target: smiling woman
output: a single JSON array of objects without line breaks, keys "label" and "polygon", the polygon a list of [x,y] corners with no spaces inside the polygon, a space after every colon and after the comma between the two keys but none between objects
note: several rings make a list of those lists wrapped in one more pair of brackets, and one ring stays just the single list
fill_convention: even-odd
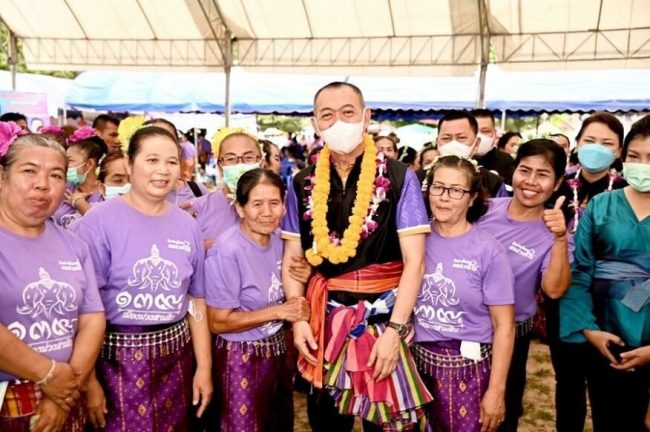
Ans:
[{"label": "smiling woman", "polygon": [[[67,160],[63,148],[53,139],[36,135],[25,135],[11,143],[6,154],[0,153],[0,344],[0,381],[10,382],[0,412],[0,431],[49,430],[84,431],[84,406],[77,402],[80,388],[84,386],[100,349],[105,320],[88,248],[82,241],[49,220],[63,198]],[[6,142],[0,142],[0,148],[7,149]]]},{"label": "smiling woman", "polygon": [[[210,341],[207,325],[203,285],[203,248],[199,227],[189,214],[166,201],[167,194],[171,191],[180,175],[179,148],[175,139],[167,130],[154,126],[148,126],[136,131],[129,142],[127,170],[132,184],[130,191],[95,208],[70,228],[89,244],[96,271],[96,276],[107,312],[107,334],[101,355],[88,388],[89,414],[94,425],[105,427],[107,431],[187,429],[190,404],[198,405],[198,415],[202,414],[212,395]],[[192,380],[192,350],[196,358],[197,368]]]}]

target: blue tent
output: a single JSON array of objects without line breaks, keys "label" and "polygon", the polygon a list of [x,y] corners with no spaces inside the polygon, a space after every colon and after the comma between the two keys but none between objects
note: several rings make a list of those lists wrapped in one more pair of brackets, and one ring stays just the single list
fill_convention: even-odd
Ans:
[{"label": "blue tent", "polygon": [[[332,81],[347,81],[358,85],[363,91],[368,106],[372,109],[390,112],[430,113],[434,111],[476,107],[478,86],[476,77],[401,77],[298,75],[249,72],[235,68],[230,76],[233,112],[254,113],[307,114],[311,112],[313,94],[321,86]],[[486,107],[493,110],[551,112],[607,110],[612,111],[640,111],[650,108],[650,70],[519,72],[503,72],[493,67],[488,73],[486,91]],[[66,97],[66,103],[74,108],[120,111],[164,111],[169,112],[188,111],[223,112],[225,103],[225,76],[220,73],[90,72],[78,76]]]}]

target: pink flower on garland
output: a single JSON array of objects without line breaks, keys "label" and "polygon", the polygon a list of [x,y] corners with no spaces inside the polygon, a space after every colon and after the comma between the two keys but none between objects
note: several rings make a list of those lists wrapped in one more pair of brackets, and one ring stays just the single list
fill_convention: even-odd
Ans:
[{"label": "pink flower on garland", "polygon": [[87,126],[83,126],[75,131],[68,139],[70,143],[74,143],[86,140],[93,137],[97,135],[96,130],[91,127]]},{"label": "pink flower on garland", "polygon": [[15,122],[11,121],[7,122],[0,122],[0,157],[6,155],[9,149],[17,137],[26,134]]}]

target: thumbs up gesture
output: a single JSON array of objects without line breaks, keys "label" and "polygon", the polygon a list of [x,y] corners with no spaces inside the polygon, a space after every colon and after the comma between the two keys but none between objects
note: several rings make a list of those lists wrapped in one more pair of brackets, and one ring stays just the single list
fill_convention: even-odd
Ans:
[{"label": "thumbs up gesture", "polygon": [[544,210],[543,219],[546,226],[548,230],[552,233],[558,238],[563,238],[567,232],[565,219],[564,215],[562,211],[562,206],[565,201],[566,197],[561,195],[556,201],[553,208],[551,209]]}]

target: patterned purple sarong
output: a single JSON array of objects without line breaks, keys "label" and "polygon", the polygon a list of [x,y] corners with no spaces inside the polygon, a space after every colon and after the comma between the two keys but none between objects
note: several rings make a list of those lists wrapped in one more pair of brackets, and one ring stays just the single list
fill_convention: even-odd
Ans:
[{"label": "patterned purple sarong", "polygon": [[285,332],[281,330],[275,335],[263,340],[247,342],[230,342],[218,337],[214,349],[214,360],[216,373],[215,382],[215,406],[219,410],[220,432],[293,432],[293,396],[291,372],[287,366],[285,336]]},{"label": "patterned purple sarong", "polygon": [[427,430],[451,432],[480,432],[481,426],[479,422],[481,400],[487,389],[490,375],[491,345],[481,344],[481,360],[475,361],[460,357],[460,341],[456,340],[449,341],[425,342],[414,345],[413,351],[423,380],[428,389],[434,397],[434,401],[427,407],[428,413],[428,421]]},{"label": "patterned purple sarong", "polygon": [[120,332],[107,332],[101,356],[96,367],[98,377],[106,395],[108,412],[105,431],[112,432],[150,431],[155,432],[187,431],[192,388],[192,348],[188,323],[185,319],[170,326],[120,326],[115,328]]}]

